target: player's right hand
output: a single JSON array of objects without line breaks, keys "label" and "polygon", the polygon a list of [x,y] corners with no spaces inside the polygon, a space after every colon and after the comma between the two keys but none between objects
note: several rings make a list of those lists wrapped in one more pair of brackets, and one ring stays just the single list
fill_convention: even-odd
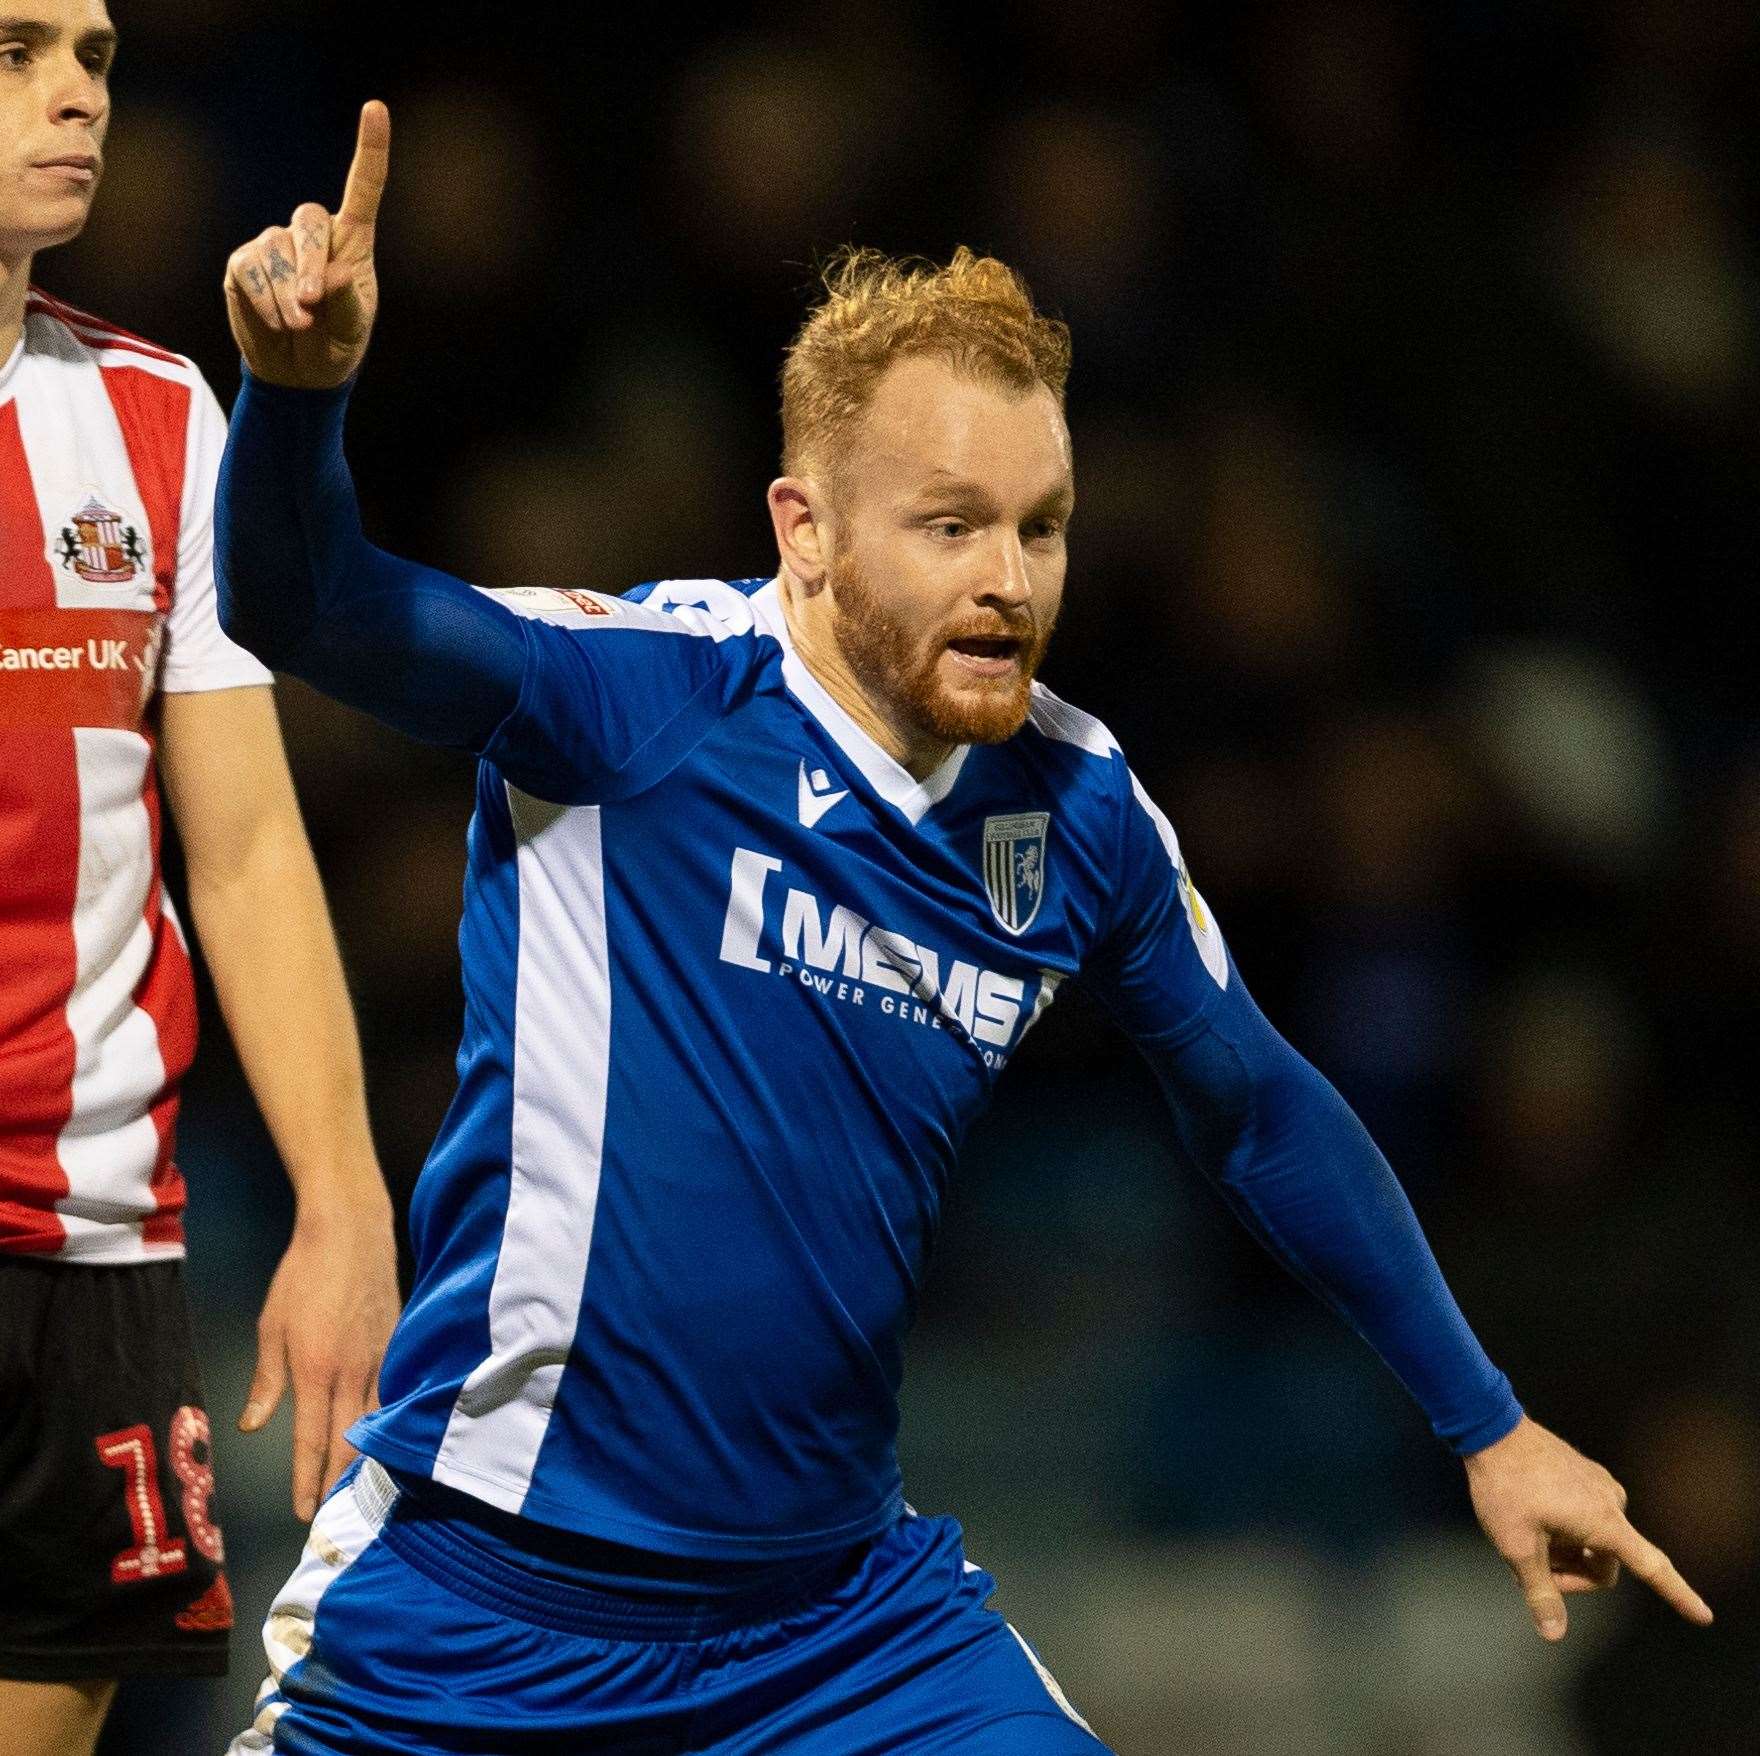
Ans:
[{"label": "player's right hand", "polygon": [[1616,1584],[1622,1565],[1691,1623],[1703,1626],[1714,1620],[1711,1609],[1658,1548],[1634,1528],[1625,1515],[1626,1492],[1607,1470],[1525,1415],[1508,1435],[1464,1460],[1473,1505],[1483,1529],[1516,1578],[1539,1633],[1548,1640],[1562,1639],[1567,1627],[1564,1594],[1608,1589]]},{"label": "player's right hand", "polygon": [[388,173],[390,122],[387,106],[375,99],[362,108],[355,152],[340,207],[334,216],[315,201],[297,207],[288,226],[269,228],[229,258],[224,285],[232,333],[252,374],[270,383],[297,388],[328,389],[342,385],[358,368],[366,350],[379,301],[373,245],[377,213]]}]

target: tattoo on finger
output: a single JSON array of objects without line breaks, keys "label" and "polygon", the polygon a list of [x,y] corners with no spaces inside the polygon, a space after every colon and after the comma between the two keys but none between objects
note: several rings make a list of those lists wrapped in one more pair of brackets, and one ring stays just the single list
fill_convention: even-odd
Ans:
[{"label": "tattoo on finger", "polygon": [[268,275],[270,280],[278,282],[294,277],[295,272],[294,265],[277,246],[271,246],[268,253]]},{"label": "tattoo on finger", "polygon": [[267,284],[261,271],[255,265],[244,267],[241,276],[248,291],[254,295],[261,295],[266,289]]}]

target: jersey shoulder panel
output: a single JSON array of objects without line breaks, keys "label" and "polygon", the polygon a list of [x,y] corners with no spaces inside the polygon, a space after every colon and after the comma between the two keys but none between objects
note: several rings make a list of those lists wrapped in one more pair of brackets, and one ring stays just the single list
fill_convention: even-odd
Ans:
[{"label": "jersey shoulder panel", "polygon": [[581,589],[519,586],[507,587],[474,586],[484,597],[524,619],[563,627],[583,629],[606,623],[639,627],[658,632],[689,632],[681,626],[663,621],[659,616],[640,613],[640,606],[613,595]]},{"label": "jersey shoulder panel", "polygon": [[1117,740],[1102,720],[1067,702],[1039,683],[1033,682],[1026,724],[1014,742],[1035,768],[1060,774],[1057,790],[1068,803],[1080,802],[1080,815],[1090,834],[1115,849],[1122,833],[1129,769]]},{"label": "jersey shoulder panel", "polygon": [[735,636],[766,634],[754,615],[746,586],[762,586],[763,581],[676,580],[645,583],[622,596],[584,589],[526,587],[474,588],[524,618],[572,628],[612,627],[666,634],[706,637],[717,645]]},{"label": "jersey shoulder panel", "polygon": [[1107,727],[1096,717],[1064,701],[1036,680],[1031,686],[1027,723],[1045,738],[1075,746],[1098,758],[1108,759],[1121,753],[1118,743]]},{"label": "jersey shoulder panel", "polygon": [[752,600],[771,581],[757,577],[725,581],[717,579],[674,579],[644,582],[626,593],[622,601],[680,618],[721,640],[729,636],[770,633]]},{"label": "jersey shoulder panel", "polygon": [[27,294],[26,321],[32,352],[55,354],[74,361],[83,357],[105,369],[135,369],[192,387],[202,380],[193,360],[151,342],[108,321],[88,315],[34,287]]},{"label": "jersey shoulder panel", "polygon": [[782,648],[769,630],[758,625],[746,597],[719,581],[665,582],[641,601],[588,590],[539,588],[472,589],[518,619],[526,653],[519,701],[482,753],[522,790],[555,803],[623,803],[665,778],[694,750],[715,724],[773,686]]}]

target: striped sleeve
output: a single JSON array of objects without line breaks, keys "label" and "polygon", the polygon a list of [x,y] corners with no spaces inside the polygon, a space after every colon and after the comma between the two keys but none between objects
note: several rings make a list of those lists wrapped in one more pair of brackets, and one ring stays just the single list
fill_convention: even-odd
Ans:
[{"label": "striped sleeve", "polygon": [[213,565],[213,516],[217,477],[226,435],[226,419],[210,388],[192,366],[176,566],[158,686],[168,693],[198,692],[272,683],[272,674],[254,657],[227,637],[217,619]]}]

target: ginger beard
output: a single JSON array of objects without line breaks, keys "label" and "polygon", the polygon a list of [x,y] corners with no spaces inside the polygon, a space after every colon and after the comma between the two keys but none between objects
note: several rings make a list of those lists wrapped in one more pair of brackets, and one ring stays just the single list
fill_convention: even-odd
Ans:
[{"label": "ginger beard", "polygon": [[[835,604],[834,631],[839,647],[859,682],[875,697],[903,713],[919,731],[942,743],[1001,743],[1020,729],[1030,706],[1030,688],[1055,626],[1055,617],[1042,624],[1029,604],[1013,611],[973,609],[940,629],[913,635],[882,600],[852,555],[832,561],[827,575]],[[977,641],[1013,642],[1012,665],[997,676],[970,675],[955,689],[944,680],[943,659],[951,644]]]}]

